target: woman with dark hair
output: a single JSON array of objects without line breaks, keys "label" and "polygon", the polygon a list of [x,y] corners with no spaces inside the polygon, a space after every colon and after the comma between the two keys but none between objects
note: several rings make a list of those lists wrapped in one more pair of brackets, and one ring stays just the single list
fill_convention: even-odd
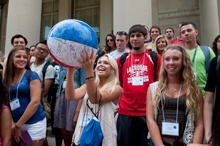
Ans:
[{"label": "woman with dark hair", "polygon": [[158,36],[161,35],[161,30],[159,26],[154,25],[154,26],[151,27],[150,32],[150,41],[149,39],[150,42],[145,44],[146,49],[149,49],[147,50],[151,49],[151,51],[154,47],[155,41]]},{"label": "woman with dark hair", "polygon": [[11,128],[12,118],[10,110],[8,106],[6,106],[6,89],[3,84],[1,79],[0,82],[0,124],[1,122],[0,127],[0,146],[11,146]]},{"label": "woman with dark hair", "polygon": [[106,37],[106,45],[104,50],[102,51],[106,51],[104,52],[109,53],[115,50],[116,50],[116,45],[115,40],[116,38],[114,34],[108,34]]},{"label": "woman with dark hair", "polygon": [[198,85],[194,77],[194,73],[191,60],[184,48],[178,45],[174,45],[168,47],[164,52],[161,66],[160,71],[159,81],[151,84],[150,85],[147,92],[147,107],[146,105],[147,124],[152,140],[150,146],[158,145],[175,146],[184,146],[190,143],[202,143],[203,137],[203,98],[201,89]]},{"label": "woman with dark hair", "polygon": [[41,94],[41,85],[39,77],[37,73],[30,71],[30,66],[28,60],[28,55],[26,49],[22,47],[16,47],[11,50],[8,56],[6,67],[6,70],[4,76],[4,83],[9,91],[9,99],[10,107],[13,119],[12,130],[13,135],[14,133],[14,140],[19,144],[20,140],[25,141],[22,136],[20,132],[26,131],[28,132],[33,142],[30,146],[39,146],[43,145],[44,139],[46,136],[46,117],[40,104]]},{"label": "woman with dark hair", "polygon": [[220,53],[220,35],[218,35],[215,39],[212,44],[212,48],[216,56],[218,56]]}]

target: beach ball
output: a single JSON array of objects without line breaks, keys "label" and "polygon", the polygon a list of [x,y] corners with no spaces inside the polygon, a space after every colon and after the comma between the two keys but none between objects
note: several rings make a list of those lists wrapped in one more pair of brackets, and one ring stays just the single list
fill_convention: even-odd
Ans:
[{"label": "beach ball", "polygon": [[47,47],[49,52],[51,56],[55,61],[63,66],[67,67],[71,67],[78,68],[82,66],[77,60],[78,59],[82,59],[80,54],[83,53],[85,56],[85,51],[86,49],[89,53],[90,56],[93,48],[95,50],[94,57],[98,47],[98,40],[96,34],[92,28],[89,25],[82,21],[74,19],[69,19],[60,22],[55,25],[50,31],[48,35],[47,42]]}]

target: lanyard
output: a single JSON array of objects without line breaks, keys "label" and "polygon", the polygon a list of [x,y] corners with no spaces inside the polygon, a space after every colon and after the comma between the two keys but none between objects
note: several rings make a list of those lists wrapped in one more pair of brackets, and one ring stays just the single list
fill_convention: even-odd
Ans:
[{"label": "lanyard", "polygon": [[[15,99],[19,98],[18,97],[18,89],[21,81],[24,75],[25,71],[25,69],[21,77],[17,87],[16,94],[16,98]],[[9,90],[9,100],[11,101],[10,91],[10,87]]]},{"label": "lanyard", "polygon": [[[177,105],[176,118],[176,122],[177,124],[178,116],[178,112],[179,100],[179,96],[181,91],[182,85],[182,84],[181,82],[180,89],[178,95],[177,101]],[[163,115],[163,121],[165,121],[165,117],[163,103],[163,92],[162,90],[161,99],[161,103]]]},{"label": "lanyard", "polygon": [[198,45],[197,46],[193,56],[192,62],[193,64],[196,56]]}]

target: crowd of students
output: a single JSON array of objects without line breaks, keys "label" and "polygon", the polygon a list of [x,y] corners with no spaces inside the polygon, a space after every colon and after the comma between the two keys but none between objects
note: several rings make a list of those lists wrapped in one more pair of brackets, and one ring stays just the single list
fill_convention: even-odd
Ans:
[{"label": "crowd of students", "polygon": [[[81,54],[82,59],[78,61],[82,64],[82,68],[76,69],[63,67],[55,62],[49,63],[46,41],[40,41],[35,45],[30,47],[30,55],[26,47],[28,42],[24,36],[20,35],[14,35],[11,42],[13,47],[2,66],[2,82],[0,84],[0,102],[1,122],[0,145],[8,145],[22,143],[30,143],[31,146],[47,145],[46,137],[47,133],[46,130],[48,125],[52,124],[52,131],[56,138],[56,146],[62,145],[63,138],[65,145],[80,145],[81,137],[83,130],[88,122],[95,117],[100,121],[103,138],[101,145],[106,146],[117,146],[150,145],[163,146],[176,145],[183,146],[189,144],[204,144],[216,146],[220,143],[218,138],[220,133],[219,125],[220,117],[219,101],[220,63],[220,34],[214,40],[212,48],[205,46],[200,46],[196,37],[198,30],[195,24],[190,22],[181,22],[178,26],[178,34],[177,38],[173,38],[174,34],[174,29],[169,27],[165,30],[165,34],[162,34],[161,29],[157,26],[152,26],[148,31],[148,27],[138,24],[131,27],[128,32],[120,31],[115,34],[108,34],[106,37],[106,45],[100,48],[95,58],[93,49],[91,56],[85,51],[85,55]],[[47,102],[51,107],[51,111],[47,111],[41,102]],[[29,138],[24,139],[27,134]]]}]

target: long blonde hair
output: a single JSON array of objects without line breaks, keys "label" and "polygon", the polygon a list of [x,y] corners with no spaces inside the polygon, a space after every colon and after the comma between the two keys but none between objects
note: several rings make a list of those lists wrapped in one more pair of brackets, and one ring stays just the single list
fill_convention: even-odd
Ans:
[{"label": "long blonde hair", "polygon": [[[157,47],[157,42],[160,38],[164,38],[166,43],[166,46],[168,46],[168,42],[165,35],[163,34],[161,35],[159,35],[155,40],[154,46],[153,50],[157,53],[159,54],[158,48]],[[161,54],[160,53],[161,57],[164,52]]]},{"label": "long blonde hair", "polygon": [[[186,105],[190,113],[194,112],[194,113],[198,114],[200,108],[198,103],[199,103],[199,92],[198,88],[197,83],[194,77],[194,71],[192,65],[192,63],[189,56],[183,47],[178,45],[170,45],[172,46],[168,46],[164,53],[165,54],[167,50],[177,50],[181,52],[182,54],[182,68],[181,72],[182,76],[182,80],[183,88],[185,92],[186,96]],[[164,54],[162,57],[162,61],[160,71],[158,86],[156,90],[156,99],[155,97],[156,106],[159,108],[160,103],[161,99],[161,92],[167,90],[168,82],[168,76],[166,71],[164,67]]]},{"label": "long blonde hair", "polygon": [[[107,57],[109,60],[109,62],[111,66],[111,71],[109,76],[104,85],[101,89],[100,91],[104,91],[110,93],[114,92],[115,89],[117,84],[119,83],[118,76],[118,67],[116,62],[115,59],[108,54],[106,54],[104,55],[98,59],[101,59],[103,57]],[[98,86],[100,82],[100,79],[98,75],[97,74],[97,66],[95,70],[96,74],[96,78],[95,81]]]}]

